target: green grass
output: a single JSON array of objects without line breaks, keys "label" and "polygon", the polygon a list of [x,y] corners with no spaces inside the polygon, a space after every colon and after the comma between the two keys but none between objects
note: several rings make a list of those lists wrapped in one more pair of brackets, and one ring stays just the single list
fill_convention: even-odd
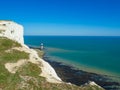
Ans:
[{"label": "green grass", "polygon": [[36,64],[28,62],[28,63],[19,69],[18,72],[19,73],[23,76],[27,76],[38,77],[41,72],[41,70]]},{"label": "green grass", "polygon": [[29,85],[30,86],[20,89],[23,90],[32,90],[30,89],[37,90],[42,90],[40,89],[41,87],[41,83],[46,82],[45,78],[38,75],[41,73],[41,69],[38,67],[39,66],[33,63],[29,62],[27,63],[25,64],[27,65],[25,65],[20,68],[18,68],[20,69],[16,72],[23,76],[27,76],[32,78],[30,79],[26,80],[28,81],[23,81]]},{"label": "green grass", "polygon": [[[20,47],[22,46],[18,43],[9,39],[5,38],[0,38],[0,62],[4,63],[2,62],[6,63],[4,62],[14,62],[19,60],[20,59],[29,59],[29,54],[23,51],[13,50],[10,50],[10,49],[14,47]],[[11,51],[7,52],[5,51],[9,50]]]},{"label": "green grass", "polygon": [[[20,82],[20,78],[18,74],[16,73],[17,74],[12,74],[9,72],[8,71],[5,67],[4,64],[8,62],[16,62],[20,59],[29,59],[29,54],[22,51],[14,50],[9,51],[11,52],[6,52],[6,50],[8,50],[14,47],[20,47],[22,46],[18,43],[6,38],[0,38],[0,88],[4,88],[4,90],[15,90],[15,88],[14,88],[16,85],[17,84]],[[7,88],[11,88],[12,89],[7,89]]]},{"label": "green grass", "polygon": [[11,52],[4,52],[0,53],[0,62],[2,59],[2,62],[15,62],[21,59],[29,59],[29,54],[23,51],[13,50],[9,51]]},{"label": "green grass", "polygon": [[16,42],[6,38],[0,37],[0,52],[4,51],[5,50],[9,49],[13,47],[21,47],[21,45],[20,44]]},{"label": "green grass", "polygon": [[1,72],[0,75],[0,88],[2,88],[4,90],[17,90],[14,88],[17,88],[17,86],[22,80],[19,76],[19,74],[15,73],[17,74],[12,74],[10,73],[6,70],[4,70],[1,75]]}]

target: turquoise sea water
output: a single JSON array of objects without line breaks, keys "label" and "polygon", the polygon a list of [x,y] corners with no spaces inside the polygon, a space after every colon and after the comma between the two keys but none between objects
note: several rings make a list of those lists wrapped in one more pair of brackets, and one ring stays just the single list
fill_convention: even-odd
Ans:
[{"label": "turquoise sea water", "polygon": [[60,62],[64,62],[68,64],[70,64],[80,69],[83,69],[88,71],[93,72],[104,74],[108,74],[112,76],[115,76],[113,75],[120,77],[120,37],[111,37],[87,36],[25,36],[25,44],[33,46],[40,46],[40,43],[44,43],[45,48],[45,52],[46,52],[49,57],[50,55],[51,60],[55,60]]}]

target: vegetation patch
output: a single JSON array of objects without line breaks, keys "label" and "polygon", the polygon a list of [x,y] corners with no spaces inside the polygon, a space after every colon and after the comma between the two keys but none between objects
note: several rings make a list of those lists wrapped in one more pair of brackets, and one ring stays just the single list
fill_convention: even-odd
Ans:
[{"label": "vegetation patch", "polygon": [[41,70],[36,64],[29,62],[27,63],[25,63],[27,64],[23,66],[18,70],[18,74],[19,73],[23,76],[27,76],[38,77],[41,72]]},{"label": "vegetation patch", "polygon": [[8,72],[7,68],[6,70],[4,64],[0,63],[0,88],[2,88],[4,90],[17,90],[15,89],[17,86],[17,84],[21,82],[21,78],[20,78],[18,73],[14,74],[12,74],[9,72]]},{"label": "vegetation patch", "polygon": [[29,59],[29,54],[23,51],[13,50],[9,51],[11,52],[4,52],[0,54],[0,60],[1,58],[0,62],[2,59],[2,62],[15,62],[21,59]]},{"label": "vegetation patch", "polygon": [[[22,46],[18,43],[9,39],[5,38],[0,38],[0,62],[5,64],[5,63],[9,62],[13,62],[17,61],[21,59],[29,59],[29,54],[23,51],[13,50],[10,48],[16,47],[20,47]],[[11,50],[8,52],[6,52],[6,50]]]},{"label": "vegetation patch", "polygon": [[12,40],[2,37],[0,37],[0,52],[4,51],[5,50],[10,49],[14,47],[20,47],[22,46],[18,43]]},{"label": "vegetation patch", "polygon": [[29,58],[29,54],[22,51],[14,50],[10,50],[10,52],[5,52],[5,51],[10,49],[14,47],[20,47],[22,46],[18,43],[9,39],[5,38],[0,38],[0,88],[2,88],[4,90],[18,90],[16,89],[15,89],[20,82],[21,82],[21,78],[20,78],[18,73],[14,74],[12,74],[9,72],[8,71],[5,67],[5,65],[4,67],[5,63],[11,62],[15,62],[21,59],[27,59]]}]

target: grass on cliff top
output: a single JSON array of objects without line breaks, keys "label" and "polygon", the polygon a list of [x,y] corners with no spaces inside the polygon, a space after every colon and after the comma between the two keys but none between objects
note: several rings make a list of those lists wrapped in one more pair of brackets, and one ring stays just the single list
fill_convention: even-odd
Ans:
[{"label": "grass on cliff top", "polygon": [[39,76],[39,75],[41,72],[41,70],[36,64],[28,62],[28,63],[20,68],[19,67],[18,73],[19,73],[23,76],[30,76],[35,77]]},{"label": "grass on cliff top", "polygon": [[[29,58],[29,54],[21,51],[15,50],[11,50],[10,49],[14,47],[20,47],[22,46],[18,43],[9,39],[0,37],[0,88],[7,87],[9,87],[9,84],[12,82],[13,83],[17,82],[15,83],[19,82],[18,78],[19,79],[18,75],[9,73],[7,69],[5,68],[4,64],[7,63],[12,62],[16,62],[21,59],[28,59]],[[6,50],[10,50],[11,51],[10,52],[6,52]],[[13,89],[12,89],[10,90],[15,90]]]},{"label": "grass on cliff top", "polygon": [[22,46],[18,43],[9,39],[5,38],[0,38],[0,62],[4,63],[2,62],[6,63],[4,62],[14,62],[19,60],[20,59],[28,59],[29,58],[29,54],[24,52],[24,51],[13,50],[9,50],[14,47],[20,47]]},{"label": "grass on cliff top", "polygon": [[22,46],[18,43],[12,40],[2,37],[0,37],[0,52],[5,50],[10,49],[13,47],[20,47]]},{"label": "grass on cliff top", "polygon": [[11,52],[3,52],[1,53],[0,51],[0,62],[8,63],[11,62],[15,62],[21,59],[29,59],[29,54],[23,51],[13,50],[9,51]]}]

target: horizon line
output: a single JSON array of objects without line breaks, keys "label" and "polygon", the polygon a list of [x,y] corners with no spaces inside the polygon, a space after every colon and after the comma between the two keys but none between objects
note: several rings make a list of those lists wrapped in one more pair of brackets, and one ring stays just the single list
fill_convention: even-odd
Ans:
[{"label": "horizon line", "polygon": [[107,36],[103,35],[104,36],[100,35],[23,35],[26,36],[86,36],[91,37],[89,36],[94,37],[92,36],[99,37],[120,37],[120,36],[114,36],[110,35],[112,36],[109,36],[105,35]]}]

